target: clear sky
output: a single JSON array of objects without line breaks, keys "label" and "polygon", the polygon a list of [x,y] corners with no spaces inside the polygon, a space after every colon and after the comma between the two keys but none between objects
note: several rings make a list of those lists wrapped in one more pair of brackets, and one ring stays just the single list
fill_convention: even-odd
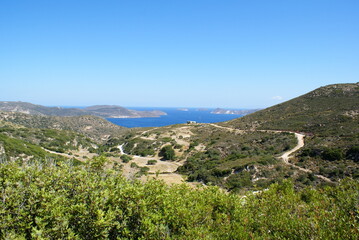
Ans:
[{"label": "clear sky", "polygon": [[321,86],[334,83],[353,83],[359,81],[359,0],[353,0],[285,0],[281,1],[275,0],[130,0],[0,0],[0,78],[1,88],[0,101],[24,101],[45,105],[68,106],[84,106],[96,104],[113,104],[125,106],[149,106],[250,108],[267,107],[303,94]]}]

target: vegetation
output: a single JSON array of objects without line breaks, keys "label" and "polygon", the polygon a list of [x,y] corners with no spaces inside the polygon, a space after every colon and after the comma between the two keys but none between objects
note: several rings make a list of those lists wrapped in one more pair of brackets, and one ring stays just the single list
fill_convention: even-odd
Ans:
[{"label": "vegetation", "polygon": [[358,130],[357,126],[358,121],[359,91],[359,83],[354,84],[341,84],[331,85],[317,89],[304,95],[283,103],[254,113],[241,118],[229,121],[224,124],[243,129],[270,129],[277,130],[298,131],[317,134],[321,136],[332,136],[333,134],[340,135],[342,134],[346,136],[358,134]]},{"label": "vegetation", "polygon": [[[125,130],[93,116],[86,116],[70,118],[33,116],[19,113],[0,113],[0,239],[345,239],[358,239],[359,159],[359,102],[359,84],[344,84],[324,87],[296,99],[221,125],[246,130],[241,132],[206,124],[168,126],[164,128]],[[188,181],[199,181],[208,185],[202,189],[193,189],[184,184],[169,186],[160,181],[153,180],[143,183],[133,180],[126,180],[121,173],[123,166],[118,163],[118,156],[126,164],[133,158],[128,155],[120,155],[119,144],[127,154],[143,156],[161,156],[166,160],[177,160],[184,164],[177,171],[188,176]],[[285,164],[277,159],[279,155],[295,146],[297,141],[292,132],[256,131],[265,129],[306,132],[305,145],[291,161],[298,166],[311,169],[308,173]],[[129,164],[136,177],[146,176],[157,161],[145,159],[148,166],[141,160],[138,165],[133,161]],[[87,155],[88,162],[83,163],[67,157],[80,155],[74,151],[83,148],[97,154]],[[323,183],[323,178],[317,174],[331,178],[333,183]],[[254,194],[246,190],[261,190]],[[111,156],[112,162],[104,156]],[[50,150],[58,153],[53,155]]]},{"label": "vegetation", "polygon": [[157,162],[157,160],[148,160],[147,163],[147,165],[155,165]]},{"label": "vegetation", "polygon": [[[47,152],[42,148],[40,146],[29,143],[20,139],[13,138],[8,136],[4,134],[0,134],[0,150],[2,147],[4,151],[2,154],[0,151],[0,160],[4,161],[5,160],[15,159],[20,161],[20,162],[24,161],[28,161],[31,159],[51,159],[54,161],[62,161],[66,159],[61,156]],[[78,160],[72,159],[72,162],[77,165],[81,163]]]},{"label": "vegetation", "polygon": [[123,162],[126,163],[127,163],[133,159],[131,156],[127,155],[123,155],[120,157]]},{"label": "vegetation", "polygon": [[[178,168],[178,172],[182,174],[188,175],[188,181],[199,181],[208,184],[218,185],[229,190],[237,190],[245,188],[249,189],[254,188],[266,188],[272,183],[288,177],[293,174],[288,167],[283,166],[283,163],[277,160],[275,156],[295,146],[297,141],[293,134],[282,133],[251,132],[239,134],[230,133],[226,130],[206,126],[192,130],[196,134],[191,139],[191,143],[187,152],[187,160],[184,165]],[[197,151],[196,148],[200,143],[207,148],[203,151]],[[254,183],[255,179],[260,177],[260,182]],[[267,171],[269,170],[277,167],[278,171]]]},{"label": "vegetation", "polygon": [[50,161],[40,163],[22,164],[10,161],[0,165],[0,239],[7,239],[344,239],[358,239],[359,235],[357,227],[359,183],[349,179],[342,181],[336,186],[318,189],[306,188],[295,192],[293,183],[287,181],[270,186],[268,190],[255,195],[249,194],[242,197],[236,194],[227,194],[215,187],[207,187],[197,191],[185,185],[166,186],[163,182],[154,180],[146,183],[131,182],[123,178],[118,171],[101,169],[106,159],[100,158],[90,164],[82,166],[74,166],[69,162],[64,162],[57,166]]},{"label": "vegetation", "polygon": [[160,157],[161,155],[164,159],[165,160],[174,160],[175,158],[175,153],[171,145],[168,145],[164,146],[161,150],[159,154]]},{"label": "vegetation", "polygon": [[19,127],[8,126],[0,127],[0,134],[8,136],[12,138],[25,141],[34,145],[37,145],[49,150],[62,153],[72,150],[77,150],[81,147],[82,148],[88,148],[95,144],[92,140],[80,134],[74,132],[62,130],[48,129],[42,129]]},{"label": "vegetation", "polygon": [[[354,84],[338,84],[326,86],[315,90],[309,93],[281,104],[254,113],[247,116],[224,123],[224,125],[242,129],[267,129],[293,131],[303,132],[307,134],[306,141],[306,146],[298,153],[297,160],[298,165],[307,167],[317,174],[321,174],[335,181],[341,178],[348,176],[355,178],[359,176],[358,156],[355,152],[359,145],[359,83]],[[346,166],[347,170],[343,169],[343,164]],[[321,168],[327,170],[325,171],[320,171]]]},{"label": "vegetation", "polygon": [[124,147],[124,151],[132,155],[147,156],[154,156],[155,154],[155,150],[158,146],[159,145],[155,143],[155,141],[140,139],[142,138],[133,138],[128,141]]},{"label": "vegetation", "polygon": [[47,154],[48,156],[47,152],[40,147],[26,142],[21,140],[9,137],[3,134],[0,134],[0,142],[3,146],[7,157],[16,157],[20,155],[27,156],[35,157],[40,158],[44,158]]}]

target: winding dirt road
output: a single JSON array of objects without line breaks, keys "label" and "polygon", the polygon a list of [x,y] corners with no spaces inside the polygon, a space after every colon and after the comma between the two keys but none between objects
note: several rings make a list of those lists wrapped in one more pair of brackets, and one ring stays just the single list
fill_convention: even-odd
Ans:
[{"label": "winding dirt road", "polygon": [[[296,137],[298,142],[296,146],[292,149],[285,152],[278,158],[281,158],[286,164],[290,164],[289,161],[290,155],[295,152],[299,150],[300,148],[304,147],[304,139],[305,135],[297,133],[294,133]],[[305,168],[304,170],[307,172],[307,171]]]}]

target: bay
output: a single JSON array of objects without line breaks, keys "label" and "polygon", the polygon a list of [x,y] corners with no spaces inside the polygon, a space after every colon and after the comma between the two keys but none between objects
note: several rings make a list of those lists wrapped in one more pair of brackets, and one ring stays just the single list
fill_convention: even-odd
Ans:
[{"label": "bay", "polygon": [[108,118],[107,120],[117,125],[129,128],[140,127],[158,127],[176,124],[182,124],[188,121],[195,121],[199,123],[213,123],[226,121],[237,118],[241,117],[243,115],[229,114],[212,114],[213,109],[209,109],[203,110],[196,108],[187,108],[188,111],[179,110],[178,108],[154,108],[126,107],[129,109],[144,111],[159,110],[167,113],[167,115],[153,118]]}]

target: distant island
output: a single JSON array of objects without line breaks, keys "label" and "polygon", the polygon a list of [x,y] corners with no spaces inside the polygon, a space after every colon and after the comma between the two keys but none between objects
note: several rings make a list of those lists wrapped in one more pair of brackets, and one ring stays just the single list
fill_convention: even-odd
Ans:
[{"label": "distant island", "polygon": [[176,110],[183,111],[189,111],[189,109],[187,108],[179,108]]},{"label": "distant island", "polygon": [[164,112],[156,110],[152,111],[140,111],[128,109],[120,106],[112,105],[99,105],[87,107],[82,109],[80,108],[72,108],[52,107],[48,107],[40,105],[36,105],[31,103],[16,101],[4,101],[0,103],[0,111],[9,112],[17,112],[24,113],[32,115],[49,116],[76,116],[91,115],[100,117],[105,118],[134,118],[155,117],[159,117],[163,115],[168,115]]},{"label": "distant island", "polygon": [[257,111],[261,109],[248,109],[238,110],[234,110],[219,108],[217,108],[215,109],[210,113],[215,114],[232,114],[241,115],[245,115],[256,112]]}]

